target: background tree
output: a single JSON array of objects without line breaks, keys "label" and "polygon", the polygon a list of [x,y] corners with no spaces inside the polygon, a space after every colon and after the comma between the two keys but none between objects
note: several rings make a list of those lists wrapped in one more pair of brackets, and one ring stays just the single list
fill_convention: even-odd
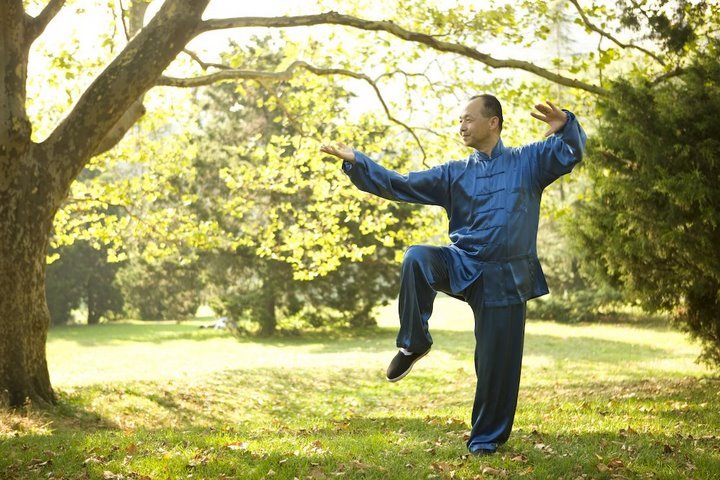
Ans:
[{"label": "background tree", "polygon": [[87,310],[86,321],[88,325],[98,324],[101,318],[122,312],[123,306],[123,297],[115,282],[117,272],[122,263],[108,261],[107,253],[102,247],[98,249],[94,248],[86,241],[80,240],[71,245],[62,247],[59,252],[50,251],[52,255],[58,253],[59,259],[48,266],[46,284],[47,299],[51,323],[55,325],[68,323],[72,320],[71,315],[72,310],[82,307]]},{"label": "background tree", "polygon": [[[709,362],[720,365],[720,228],[720,127],[716,119],[720,108],[720,42],[713,40],[693,56],[692,63],[671,81],[655,85],[641,78],[617,82],[613,88],[614,96],[603,101],[603,123],[594,142],[592,161],[585,167],[594,183],[573,219],[572,230],[582,252],[586,252],[585,264],[624,288],[628,297],[639,301],[646,310],[670,310],[679,324],[702,341],[704,348],[703,358]],[[677,42],[673,35],[668,41]]]},{"label": "background tree", "polygon": [[[332,119],[354,96],[330,79],[318,82],[312,75],[269,84],[259,81],[214,85],[200,91],[196,97],[201,109],[199,132],[192,175],[178,175],[171,181],[177,194],[154,204],[181,204],[181,197],[196,199],[186,205],[196,219],[218,225],[223,238],[232,239],[224,245],[200,253],[208,268],[209,301],[218,313],[232,317],[263,335],[272,335],[277,328],[319,327],[332,324],[349,326],[370,325],[372,308],[391,299],[398,276],[395,263],[396,251],[403,251],[408,229],[417,236],[434,234],[435,223],[417,215],[418,208],[408,205],[392,205],[359,195],[355,189],[332,186],[326,175],[338,175],[339,165],[321,163],[316,152],[309,152],[301,145],[320,136],[319,127],[329,136],[334,136]],[[232,44],[233,53],[224,55],[223,63],[274,71],[287,53],[282,50],[268,54],[268,37],[241,46]],[[368,131],[368,143],[375,144],[388,130],[369,119],[359,119],[355,128]],[[379,231],[378,218],[386,225],[381,238],[367,234],[373,229]],[[274,144],[282,137],[285,148],[276,153]],[[363,255],[363,262],[355,263],[349,256]],[[312,117],[303,114],[313,111]]]},{"label": "background tree", "polygon": [[124,263],[117,276],[117,284],[125,303],[125,312],[132,318],[138,318],[144,320],[180,320],[193,317],[202,301],[203,280],[201,267],[197,261],[173,262],[165,260],[147,262],[139,255],[131,255],[130,260]]}]

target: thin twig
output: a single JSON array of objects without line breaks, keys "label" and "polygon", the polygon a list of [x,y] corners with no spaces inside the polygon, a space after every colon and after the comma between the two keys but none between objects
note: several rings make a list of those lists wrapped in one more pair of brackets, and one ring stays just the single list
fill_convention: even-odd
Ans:
[{"label": "thin twig", "polygon": [[184,53],[190,57],[197,63],[200,65],[203,70],[207,70],[211,68],[216,68],[220,70],[226,70],[231,69],[231,67],[223,64],[211,63],[206,62],[201,59],[198,54],[188,49],[183,49],[183,53]]}]

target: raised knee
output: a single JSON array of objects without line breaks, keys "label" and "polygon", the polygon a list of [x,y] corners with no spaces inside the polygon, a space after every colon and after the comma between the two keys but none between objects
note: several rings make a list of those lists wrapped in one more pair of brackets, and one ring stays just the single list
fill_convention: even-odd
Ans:
[{"label": "raised knee", "polygon": [[403,259],[403,265],[415,265],[420,264],[424,262],[427,256],[427,247],[415,245],[408,248],[405,252]]}]

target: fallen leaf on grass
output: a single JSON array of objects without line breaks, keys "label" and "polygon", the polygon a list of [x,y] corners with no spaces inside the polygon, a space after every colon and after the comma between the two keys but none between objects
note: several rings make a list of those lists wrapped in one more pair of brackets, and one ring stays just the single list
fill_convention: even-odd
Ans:
[{"label": "fallen leaf on grass", "polygon": [[525,476],[532,475],[532,474],[534,471],[534,467],[530,466],[528,466],[528,467],[518,473],[519,476]]},{"label": "fallen leaf on grass", "polygon": [[44,460],[34,458],[32,459],[31,459],[28,465],[29,470],[30,469],[34,469],[50,465],[52,464],[52,459]]},{"label": "fallen leaf on grass", "polygon": [[303,451],[307,453],[310,453],[318,455],[322,455],[326,453],[326,450],[322,448],[322,444],[319,440],[315,440],[315,441],[305,447],[304,447]]},{"label": "fallen leaf on grass", "polygon": [[187,468],[195,468],[199,466],[207,464],[209,461],[209,457],[206,455],[201,453],[197,453],[194,458],[189,461],[187,465]]},{"label": "fallen leaf on grass", "polygon": [[306,477],[307,479],[312,480],[323,480],[327,478],[327,476],[321,469],[316,467],[311,470],[309,476]]},{"label": "fallen leaf on grass", "polygon": [[614,458],[606,463],[600,463],[596,465],[597,470],[602,473],[609,473],[613,474],[613,478],[622,478],[622,476],[616,471],[625,469],[625,464],[620,458]]},{"label": "fallen leaf on grass", "polygon": [[450,425],[465,426],[465,421],[461,419],[455,418],[449,418],[445,423],[447,424],[445,425]]},{"label": "fallen leaf on grass", "polygon": [[225,447],[230,449],[231,450],[247,450],[249,446],[249,442],[242,442],[240,443],[233,443],[225,445]]},{"label": "fallen leaf on grass", "polygon": [[370,469],[375,469],[384,472],[385,470],[384,468],[362,462],[356,459],[349,463],[344,463],[339,465],[338,470],[340,472],[345,472],[349,470],[353,470],[362,471]]},{"label": "fallen leaf on grass", "polygon": [[686,402],[680,402],[676,401],[671,403],[671,407],[674,411],[683,413],[689,411],[690,407],[688,403]]},{"label": "fallen leaf on grass", "polygon": [[542,443],[538,443],[540,442],[534,444],[534,448],[539,450],[547,454],[548,455],[554,454],[555,453],[552,447],[549,445]]},{"label": "fallen leaf on grass", "polygon": [[503,477],[507,476],[507,471],[503,469],[498,469],[491,467],[484,467],[482,470],[482,474],[485,475],[489,475]]},{"label": "fallen leaf on grass", "polygon": [[124,476],[121,474],[116,474],[110,471],[106,470],[104,470],[102,476],[103,480],[123,480]]},{"label": "fallen leaf on grass", "polygon": [[455,467],[455,465],[445,462],[444,462],[437,461],[432,463],[430,467],[434,470],[436,471],[443,472],[448,472],[452,471]]}]

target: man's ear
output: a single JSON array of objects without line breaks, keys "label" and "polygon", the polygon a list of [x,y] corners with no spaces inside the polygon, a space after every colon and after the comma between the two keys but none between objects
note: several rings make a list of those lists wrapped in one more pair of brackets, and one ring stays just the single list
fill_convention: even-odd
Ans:
[{"label": "man's ear", "polygon": [[499,117],[495,116],[494,116],[490,118],[490,120],[489,124],[491,128],[496,130],[499,129]]}]

